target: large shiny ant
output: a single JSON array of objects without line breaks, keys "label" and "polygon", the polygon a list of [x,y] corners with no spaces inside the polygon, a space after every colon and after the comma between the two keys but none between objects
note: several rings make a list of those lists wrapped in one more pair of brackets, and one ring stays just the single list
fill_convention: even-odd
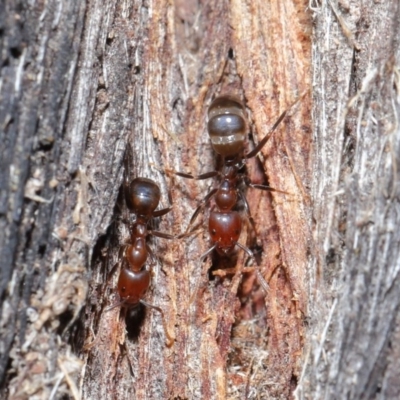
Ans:
[{"label": "large shiny ant", "polygon": [[165,333],[170,345],[174,340],[168,332],[167,326],[162,309],[146,302],[144,299],[145,294],[150,285],[151,275],[149,268],[145,266],[149,255],[155,263],[155,256],[151,249],[147,243],[147,237],[151,235],[162,238],[169,239],[174,239],[172,235],[149,229],[149,222],[154,218],[162,216],[171,211],[172,207],[156,210],[160,200],[160,190],[158,186],[154,181],[144,178],[136,178],[131,181],[130,184],[125,186],[125,201],[130,212],[135,214],[136,218],[129,228],[130,232],[130,243],[125,247],[123,257],[123,264],[118,281],[118,292],[120,299],[119,303],[112,307],[121,306],[129,308],[134,308],[141,304],[147,307],[154,309],[159,312],[162,318]]},{"label": "large shiny ant", "polygon": [[[242,218],[238,211],[233,210],[241,199],[243,205],[254,231],[255,225],[246,198],[241,188],[242,183],[249,187],[264,190],[286,193],[265,185],[254,184],[241,171],[245,164],[246,160],[257,156],[272,134],[285,117],[286,111],[282,113],[269,131],[253,150],[243,155],[245,139],[248,131],[247,120],[244,107],[241,102],[232,97],[224,96],[215,99],[208,109],[208,131],[213,148],[222,158],[223,165],[221,170],[215,170],[196,176],[191,174],[173,171],[176,175],[186,178],[200,180],[218,176],[220,181],[218,187],[212,189],[201,202],[193,214],[185,233],[179,236],[184,237],[192,234],[194,230],[190,230],[202,208],[209,204],[211,199],[215,199],[216,210],[210,210],[208,227],[212,245],[201,257],[201,262],[215,250],[220,255],[229,256],[236,246],[246,252],[257,265],[254,253],[238,241],[242,230]],[[268,285],[257,266],[256,271],[259,282],[265,291],[269,290]]]}]

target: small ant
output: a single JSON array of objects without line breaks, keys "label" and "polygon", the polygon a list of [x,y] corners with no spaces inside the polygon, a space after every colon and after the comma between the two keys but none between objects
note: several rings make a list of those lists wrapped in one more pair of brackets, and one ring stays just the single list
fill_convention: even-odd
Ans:
[{"label": "small ant", "polygon": [[[263,190],[286,193],[265,185],[254,184],[241,171],[245,164],[246,160],[257,156],[272,134],[285,117],[286,111],[282,113],[269,131],[253,150],[243,156],[244,144],[248,126],[244,107],[236,98],[225,96],[215,98],[208,110],[208,131],[213,148],[222,158],[223,165],[221,170],[215,170],[196,176],[187,173],[173,172],[179,176],[190,179],[201,180],[218,176],[220,181],[218,187],[212,189],[204,198],[193,214],[185,233],[181,234],[179,237],[189,236],[196,231],[189,231],[200,211],[204,207],[214,198],[217,210],[211,210],[209,217],[209,233],[211,238],[212,246],[200,257],[201,262],[215,250],[222,256],[228,256],[237,246],[247,253],[257,265],[254,253],[238,241],[242,230],[242,219],[238,211],[234,210],[239,200],[243,202],[246,213],[254,230],[255,226],[254,220],[251,215],[248,203],[240,186],[241,182],[250,187]],[[269,288],[259,269],[255,269],[260,284],[266,292]]]},{"label": "small ant", "polygon": [[143,300],[146,292],[150,285],[151,273],[145,266],[149,254],[154,264],[155,257],[146,240],[149,235],[167,239],[175,239],[172,235],[149,229],[148,226],[150,221],[154,218],[162,216],[171,211],[172,207],[165,208],[155,211],[159,203],[161,194],[158,186],[154,181],[144,178],[136,178],[131,181],[129,185],[125,185],[125,201],[130,212],[136,214],[136,220],[130,225],[130,243],[124,248],[123,264],[118,281],[118,293],[120,298],[120,302],[111,308],[122,306],[130,308],[136,307],[140,304],[158,311],[161,315],[166,336],[171,345],[174,340],[169,334],[162,309]]}]

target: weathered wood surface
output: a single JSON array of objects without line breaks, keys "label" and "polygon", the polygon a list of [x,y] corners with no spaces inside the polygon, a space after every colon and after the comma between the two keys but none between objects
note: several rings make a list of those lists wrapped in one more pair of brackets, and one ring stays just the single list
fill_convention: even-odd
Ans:
[{"label": "weathered wood surface", "polygon": [[[2,29],[2,55],[0,104],[1,138],[0,206],[1,292],[2,297],[0,371],[4,395],[13,398],[59,398],[65,393],[75,398],[191,398],[290,398],[294,390],[298,398],[397,398],[398,308],[398,190],[396,186],[398,165],[398,2],[349,2],[257,1],[205,2],[183,1],[144,3],[102,1],[30,3],[6,1],[0,13]],[[118,273],[113,270],[126,229],[119,216],[123,207],[118,200],[127,142],[133,148],[132,175],[156,179],[162,190],[162,206],[167,206],[169,187],[175,210],[162,219],[158,229],[179,234],[212,182],[192,182],[164,175],[165,168],[201,173],[216,166],[205,128],[207,107],[217,94],[230,92],[244,99],[252,124],[252,136],[257,143],[281,112],[303,95],[264,149],[261,162],[248,164],[249,176],[290,194],[246,192],[256,224],[263,273],[271,287],[265,297],[253,275],[208,278],[209,261],[201,265],[198,258],[209,246],[206,233],[181,241],[154,240],[152,246],[159,258],[147,300],[163,308],[176,343],[167,348],[160,315],[148,310],[136,339],[128,339],[118,309],[106,311],[116,301],[114,289]],[[238,267],[247,260],[238,250]],[[214,259],[213,271],[223,267]],[[189,299],[199,285],[193,304]]]},{"label": "weathered wood surface", "polygon": [[296,392],[299,398],[322,399],[395,399],[399,397],[398,362],[398,311],[400,298],[398,225],[399,221],[398,179],[399,159],[399,24],[399,2],[351,2],[328,3],[323,6],[315,5],[315,28],[313,42],[313,126],[315,141],[313,193],[313,211],[316,257],[310,282],[313,286],[309,316],[311,322],[305,354],[308,361]]}]

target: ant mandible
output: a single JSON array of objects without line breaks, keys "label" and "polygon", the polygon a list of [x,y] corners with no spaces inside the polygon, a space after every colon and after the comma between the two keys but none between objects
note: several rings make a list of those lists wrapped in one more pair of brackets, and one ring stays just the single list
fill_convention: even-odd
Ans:
[{"label": "ant mandible", "polygon": [[[286,193],[265,185],[255,184],[251,182],[247,176],[240,172],[244,166],[247,159],[257,156],[272,134],[285,117],[286,111],[282,113],[269,131],[253,150],[243,156],[244,144],[248,130],[247,120],[244,107],[241,102],[232,97],[224,96],[214,99],[208,110],[208,131],[213,148],[222,158],[222,169],[208,172],[197,176],[188,173],[174,172],[178,176],[190,179],[201,180],[218,176],[220,181],[218,187],[212,189],[201,202],[193,214],[185,233],[178,237],[184,237],[190,235],[195,231],[189,231],[202,208],[209,204],[211,199],[215,197],[216,210],[211,210],[209,216],[209,229],[212,245],[201,257],[202,261],[215,250],[221,255],[228,256],[237,246],[247,253],[257,265],[253,252],[238,241],[242,230],[242,218],[238,211],[234,210],[239,200],[243,202],[246,213],[254,230],[255,224],[247,200],[240,186],[242,182],[247,186],[258,189]],[[268,285],[257,266],[256,271],[259,282],[265,291],[269,290]]]},{"label": "ant mandible", "polygon": [[125,247],[123,258],[123,264],[118,281],[118,293],[121,301],[115,306],[121,305],[130,308],[136,307],[140,304],[153,309],[159,312],[162,318],[164,330],[169,343],[172,344],[174,340],[168,332],[167,326],[163,312],[161,308],[148,303],[143,299],[147,290],[150,286],[151,272],[145,265],[149,254],[154,264],[155,258],[154,254],[147,243],[147,237],[151,235],[167,239],[175,239],[172,235],[149,229],[149,222],[154,218],[162,216],[171,211],[172,207],[156,210],[160,200],[160,190],[158,186],[154,181],[144,178],[137,178],[132,180],[130,184],[125,186],[125,201],[130,212],[136,214],[136,220],[130,225],[130,243]]}]

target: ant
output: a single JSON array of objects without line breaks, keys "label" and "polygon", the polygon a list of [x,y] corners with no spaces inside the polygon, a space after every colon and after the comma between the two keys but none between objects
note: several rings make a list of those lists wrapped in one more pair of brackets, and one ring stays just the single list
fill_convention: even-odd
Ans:
[{"label": "ant", "polygon": [[130,243],[125,247],[123,257],[123,264],[118,281],[118,293],[121,301],[110,309],[121,305],[128,308],[133,308],[137,307],[141,304],[149,308],[155,309],[161,314],[164,330],[170,345],[175,341],[168,332],[164,314],[161,308],[148,303],[143,299],[147,290],[150,286],[151,272],[145,265],[149,254],[154,264],[155,258],[154,254],[148,244],[146,238],[150,235],[166,239],[175,239],[172,235],[149,229],[148,225],[153,218],[160,217],[171,211],[172,207],[161,209],[156,211],[161,196],[159,187],[154,181],[144,178],[136,178],[131,181],[129,185],[125,185],[125,200],[128,208],[131,213],[135,214],[136,220],[129,226],[130,234]]},{"label": "ant", "polygon": [[[216,210],[212,209],[209,215],[209,223],[208,227],[212,245],[200,258],[201,262],[215,250],[220,256],[229,256],[236,246],[242,249],[257,264],[254,253],[238,241],[242,230],[242,218],[238,211],[233,210],[240,199],[244,205],[245,212],[255,232],[255,224],[247,200],[240,186],[243,182],[246,186],[258,189],[288,194],[268,186],[253,183],[241,171],[245,164],[246,160],[257,156],[272,134],[285,117],[286,111],[282,113],[269,131],[253,150],[247,153],[243,154],[248,125],[244,107],[240,101],[235,98],[227,96],[220,96],[213,101],[208,110],[208,131],[214,151],[222,157],[222,168],[196,176],[188,173],[174,172],[178,176],[190,179],[201,180],[219,176],[219,186],[212,189],[203,199],[193,214],[185,233],[177,236],[181,238],[190,235],[196,230],[189,230],[203,207],[207,206],[212,198],[215,198]],[[261,287],[267,292],[269,287],[259,269],[255,269]]]}]

